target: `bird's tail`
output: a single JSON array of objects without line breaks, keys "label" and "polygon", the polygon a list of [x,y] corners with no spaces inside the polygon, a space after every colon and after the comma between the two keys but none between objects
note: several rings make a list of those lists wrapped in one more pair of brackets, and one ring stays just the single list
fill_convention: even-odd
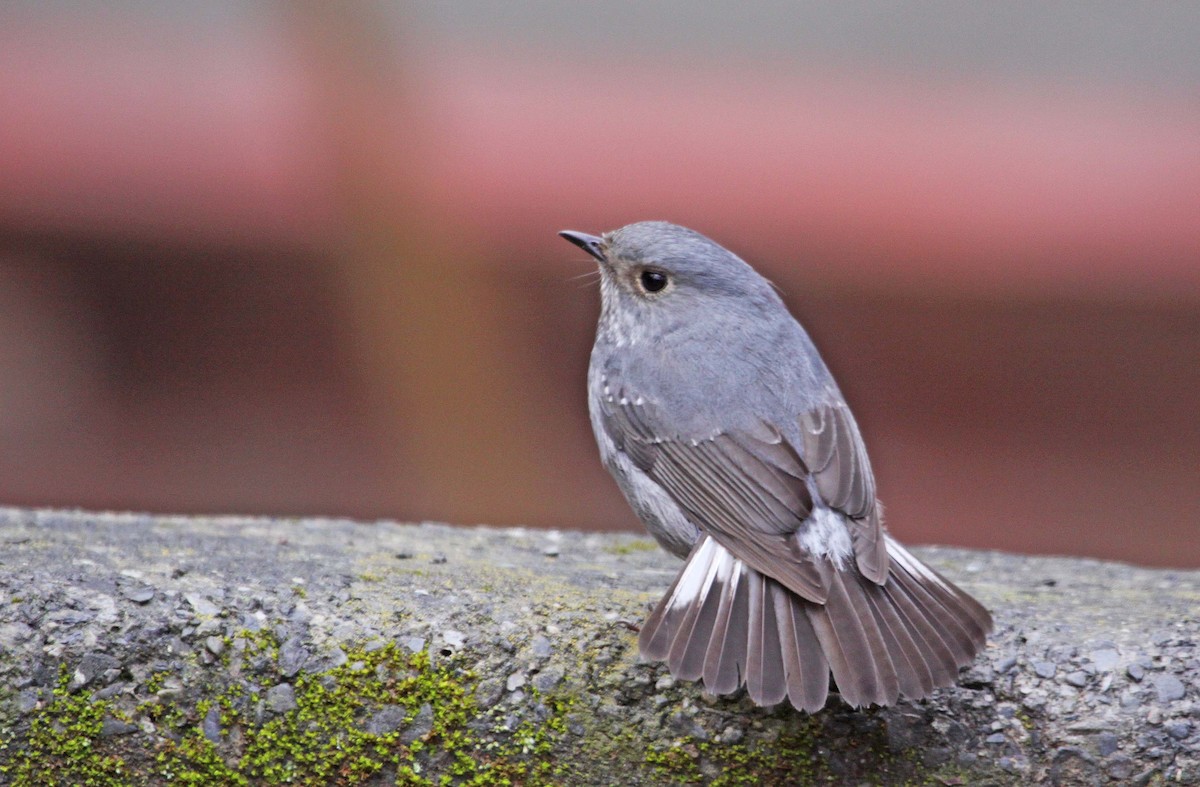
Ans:
[{"label": "bird's tail", "polygon": [[852,706],[893,704],[900,695],[915,699],[927,696],[935,688],[953,683],[959,668],[971,663],[993,625],[989,614],[978,602],[915,558],[896,541],[887,536],[890,572],[882,587],[861,576],[856,569],[830,570],[829,594],[825,604],[810,602],[746,565],[709,536],[698,542],[674,583],[642,627],[639,647],[646,658],[666,661],[673,676],[687,680],[702,679],[708,692],[727,694],[744,684],[756,704],[773,705],[786,698],[797,708],[812,713],[825,705],[832,678],[841,697]]}]

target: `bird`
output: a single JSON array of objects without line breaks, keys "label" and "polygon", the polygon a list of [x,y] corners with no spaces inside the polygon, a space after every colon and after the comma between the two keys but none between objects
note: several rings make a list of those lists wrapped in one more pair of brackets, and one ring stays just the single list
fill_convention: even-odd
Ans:
[{"label": "bird", "polygon": [[770,282],[732,252],[694,230],[663,221],[646,220],[598,236],[564,229],[559,235],[588,253],[599,264],[601,305],[587,377],[589,415],[602,460],[637,516],[662,548],[686,562],[639,630],[639,649],[644,659],[664,662],[677,680],[700,681],[709,694],[728,695],[743,687],[753,703],[769,708],[786,700],[798,710],[813,714],[826,706],[833,691],[852,707],[893,705],[901,697],[917,700],[951,684],[984,646],[993,624],[990,614],[977,600],[910,553],[885,529],[874,476],[860,431],[845,399],[813,343]]}]

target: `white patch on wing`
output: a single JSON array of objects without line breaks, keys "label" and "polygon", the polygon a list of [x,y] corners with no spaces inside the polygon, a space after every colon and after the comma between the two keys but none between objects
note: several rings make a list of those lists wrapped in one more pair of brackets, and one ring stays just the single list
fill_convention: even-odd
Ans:
[{"label": "white patch on wing", "polygon": [[824,507],[817,507],[803,525],[797,536],[798,543],[806,552],[817,558],[828,557],[839,571],[844,569],[847,560],[852,557],[853,547],[848,524],[844,515]]},{"label": "white patch on wing", "polygon": [[923,563],[909,552],[898,542],[889,535],[885,534],[886,543],[889,556],[910,574],[936,585],[948,591],[954,592],[952,588]]}]

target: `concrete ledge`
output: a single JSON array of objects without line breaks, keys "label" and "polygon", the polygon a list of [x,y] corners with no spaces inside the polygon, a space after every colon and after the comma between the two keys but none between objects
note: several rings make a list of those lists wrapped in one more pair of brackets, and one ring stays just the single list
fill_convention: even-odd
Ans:
[{"label": "concrete ledge", "polygon": [[639,663],[632,631],[679,566],[645,539],[632,536],[305,519],[183,518],[0,509],[0,783],[23,784],[464,784],[879,783],[883,784],[1200,783],[1200,572],[1146,570],[1120,564],[938,549],[916,551],[988,604],[998,624],[992,643],[960,684],[926,701],[857,712],[835,702],[811,718],[784,707],[762,711],[738,696],[717,699],[671,679],[660,665]]}]

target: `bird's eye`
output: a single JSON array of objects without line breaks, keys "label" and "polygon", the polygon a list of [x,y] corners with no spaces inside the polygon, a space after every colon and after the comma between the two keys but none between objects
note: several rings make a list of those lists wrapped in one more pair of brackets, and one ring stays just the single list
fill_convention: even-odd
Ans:
[{"label": "bird's eye", "polygon": [[639,280],[641,287],[648,293],[655,293],[659,292],[665,288],[669,282],[669,277],[665,272],[656,269],[648,268],[640,273]]}]

